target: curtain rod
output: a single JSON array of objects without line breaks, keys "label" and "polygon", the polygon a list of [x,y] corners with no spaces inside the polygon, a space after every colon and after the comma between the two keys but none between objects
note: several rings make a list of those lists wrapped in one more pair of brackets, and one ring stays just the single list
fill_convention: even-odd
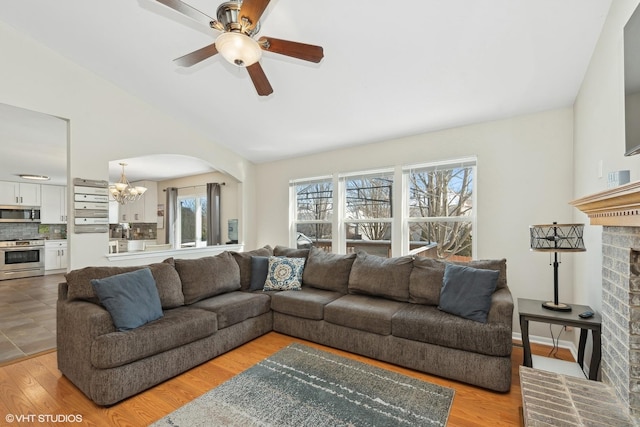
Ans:
[{"label": "curtain rod", "polygon": [[[173,187],[171,188],[182,189],[191,188],[202,187],[206,187],[207,184],[199,184],[201,185],[196,185],[180,187]],[[213,184],[226,185],[226,182],[221,182],[223,183],[210,183]],[[166,192],[166,188],[162,190],[162,191]],[[167,188],[169,188],[168,186]]]}]

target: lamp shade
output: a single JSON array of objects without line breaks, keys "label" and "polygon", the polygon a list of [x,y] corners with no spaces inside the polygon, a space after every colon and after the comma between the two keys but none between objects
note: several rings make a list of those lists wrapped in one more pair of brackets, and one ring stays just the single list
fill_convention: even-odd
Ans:
[{"label": "lamp shade", "polygon": [[244,34],[237,32],[224,32],[218,36],[215,42],[215,46],[219,53],[229,62],[237,66],[244,67],[252,65],[260,60],[262,54],[262,50],[257,42],[252,38]]},{"label": "lamp shade", "polygon": [[584,224],[562,224],[552,223],[554,224],[534,225],[530,225],[530,249],[534,251],[561,252],[580,252],[586,250],[584,243],[583,236]]}]

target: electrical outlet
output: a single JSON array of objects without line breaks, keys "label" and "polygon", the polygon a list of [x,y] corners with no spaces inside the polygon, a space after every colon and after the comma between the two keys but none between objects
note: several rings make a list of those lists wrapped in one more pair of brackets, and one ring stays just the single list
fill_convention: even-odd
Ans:
[{"label": "electrical outlet", "polygon": [[570,332],[573,331],[574,328],[571,326],[564,326],[564,328],[566,332]]}]

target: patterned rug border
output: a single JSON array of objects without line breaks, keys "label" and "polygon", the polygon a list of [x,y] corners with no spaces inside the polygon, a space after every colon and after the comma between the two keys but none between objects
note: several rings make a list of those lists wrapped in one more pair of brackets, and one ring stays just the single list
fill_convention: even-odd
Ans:
[{"label": "patterned rug border", "polygon": [[254,365],[154,423],[153,427],[206,425],[227,426],[351,426],[418,425],[445,426],[449,416],[455,390],[301,344],[293,343]]}]

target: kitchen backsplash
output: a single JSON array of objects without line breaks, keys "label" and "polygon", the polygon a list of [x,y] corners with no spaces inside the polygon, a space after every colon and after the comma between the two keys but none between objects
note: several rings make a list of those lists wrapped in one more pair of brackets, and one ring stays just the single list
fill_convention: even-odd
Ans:
[{"label": "kitchen backsplash", "polygon": [[67,226],[63,224],[53,224],[21,223],[2,223],[0,226],[0,240],[27,239],[37,238],[44,239],[67,239]]},{"label": "kitchen backsplash", "polygon": [[157,223],[133,223],[129,224],[123,223],[125,224],[110,224],[110,238],[134,240],[153,240],[157,239]]}]

